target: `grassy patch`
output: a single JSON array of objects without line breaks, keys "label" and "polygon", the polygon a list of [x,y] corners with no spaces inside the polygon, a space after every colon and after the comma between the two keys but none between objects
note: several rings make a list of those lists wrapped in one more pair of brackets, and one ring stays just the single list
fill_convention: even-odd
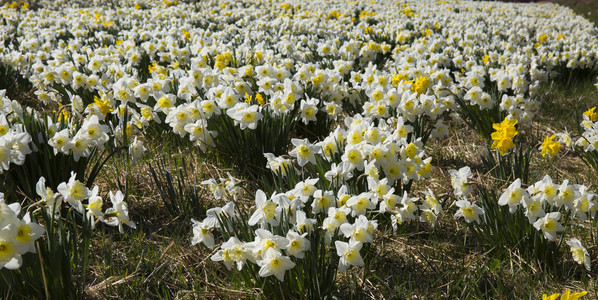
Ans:
[{"label": "grassy patch", "polygon": [[591,21],[596,25],[598,25],[598,1],[594,0],[557,0],[553,2],[572,8],[575,13]]}]

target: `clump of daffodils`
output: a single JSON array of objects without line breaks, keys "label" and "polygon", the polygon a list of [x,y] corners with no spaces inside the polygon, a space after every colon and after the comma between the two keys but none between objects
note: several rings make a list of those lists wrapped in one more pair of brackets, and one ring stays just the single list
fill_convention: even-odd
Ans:
[{"label": "clump of daffodils", "polygon": [[590,153],[598,151],[598,113],[595,113],[596,107],[592,107],[586,111],[582,115],[583,119],[581,123],[581,127],[585,131],[583,131],[581,136],[575,142],[575,146],[580,147],[585,153]]},{"label": "clump of daffodils", "polygon": [[[47,128],[48,143],[54,155],[65,154],[78,163],[107,147],[110,140],[127,149],[134,162],[146,151],[139,136],[157,128],[161,133],[185,138],[203,151],[217,151],[218,140],[231,135],[218,120],[248,135],[257,134],[272,117],[293,121],[302,128],[334,121],[339,126],[312,139],[294,132],[289,135],[288,154],[254,153],[266,157],[268,168],[289,187],[270,195],[256,191],[254,210],[246,217],[250,233],[242,238],[230,235],[211,259],[241,270],[253,263],[263,278],[273,276],[282,281],[308,254],[315,241],[314,232],[321,232],[341,270],[365,264],[360,252],[372,242],[377,224],[374,214],[389,214],[395,231],[404,222],[419,220],[433,227],[443,207],[431,191],[417,196],[411,189],[414,182],[428,179],[434,166],[424,147],[429,137],[440,138],[447,134],[446,119],[461,112],[461,102],[483,115],[497,112],[506,119],[493,125],[492,145],[502,156],[514,147],[515,125],[529,123],[540,110],[536,96],[542,85],[571,72],[595,70],[598,63],[596,30],[588,21],[557,5],[516,5],[497,2],[434,3],[411,1],[403,6],[378,0],[360,4],[361,13],[355,17],[355,4],[337,2],[332,13],[328,2],[285,3],[248,1],[241,12],[234,1],[204,1],[192,4],[181,1],[127,2],[112,8],[98,7],[94,1],[39,1],[39,9],[29,11],[26,4],[13,2],[0,8],[6,26],[0,27],[0,64],[30,81],[40,107],[56,109],[55,119],[40,120]],[[594,216],[593,196],[585,187],[563,183],[557,185],[545,178],[530,191],[516,179],[498,202],[513,212],[523,208],[530,222],[549,239],[554,239],[566,212],[582,219]],[[95,223],[103,222],[115,226],[133,226],[122,192],[109,193],[113,208],[104,210],[104,202],[97,188],[89,189],[73,177],[58,186],[58,194],[39,181],[38,194],[53,214],[66,204]],[[0,172],[10,172],[15,165],[22,165],[34,147],[29,146],[42,132],[25,132],[20,119],[29,109],[0,93]],[[205,220],[193,222],[193,242],[216,248],[215,228],[227,231],[242,218],[233,202],[208,211]],[[485,211],[471,201],[470,169],[450,171],[458,209],[455,217],[479,223]],[[582,137],[574,143],[586,153],[598,153],[598,114],[592,108],[584,114]],[[236,181],[230,177],[203,181],[217,199],[237,198]],[[547,137],[541,146],[542,155],[556,155],[562,145],[572,145],[567,133]],[[581,262],[581,253],[575,249],[574,258]]]},{"label": "clump of daffodils", "polygon": [[135,224],[129,217],[129,211],[122,192],[118,191],[115,193],[110,192],[109,195],[112,206],[104,210],[104,203],[103,199],[99,194],[99,189],[96,185],[93,189],[90,189],[77,179],[75,173],[73,172],[68,182],[60,183],[57,188],[57,192],[46,186],[46,181],[44,177],[40,178],[36,186],[36,191],[40,199],[39,203],[44,207],[49,214],[58,216],[65,203],[84,217],[90,220],[92,229],[99,222],[103,222],[108,225],[113,226],[118,226],[120,233],[124,233],[124,224],[132,228],[136,228]]},{"label": "clump of daffodils", "polygon": [[[541,231],[545,239],[556,242],[558,232],[564,232],[568,223],[560,222],[571,222],[571,219],[578,219],[582,221],[594,218],[596,213],[595,193],[591,192],[585,185],[571,184],[566,180],[559,184],[554,182],[547,174],[543,179],[531,185],[527,189],[522,186],[520,178],[516,180],[508,186],[497,202],[501,206],[508,206],[511,213],[516,213],[518,209],[522,209],[529,222],[536,230]],[[588,252],[577,238],[571,238],[567,243],[575,261],[590,271],[591,265],[591,260]],[[566,219],[563,214],[567,215]]]},{"label": "clump of daffodils", "polygon": [[564,230],[564,226],[560,223],[563,210],[572,216],[581,220],[586,220],[594,217],[596,213],[596,207],[595,200],[596,194],[590,191],[587,186],[576,184],[570,184],[568,180],[556,184],[548,174],[543,179],[533,184],[526,188],[522,187],[521,180],[517,179],[512,183],[509,186],[500,197],[498,204],[502,206],[508,206],[511,213],[515,212],[518,209],[523,209],[525,215],[529,221],[537,230],[542,231],[545,238],[551,241],[555,241],[557,233]]},{"label": "clump of daffodils", "polygon": [[[40,199],[38,203],[53,217],[59,217],[61,207],[66,203],[83,216],[91,221],[91,227],[95,227],[96,222],[102,221],[109,225],[118,226],[121,233],[123,233],[123,224],[135,228],[135,223],[129,219],[127,206],[120,191],[115,194],[110,193],[112,207],[104,210],[102,198],[98,193],[98,186],[90,190],[76,179],[74,172],[69,181],[61,183],[58,187],[58,192],[54,192],[50,187],[46,187],[45,178],[41,177],[36,186],[37,195]],[[30,212],[26,212],[23,217],[19,218],[22,206],[18,203],[5,204],[4,194],[0,192],[0,268],[15,269],[19,268],[23,263],[22,255],[29,252],[36,253],[35,242],[44,234],[45,229],[35,222]]]},{"label": "clump of daffodils", "polygon": [[473,176],[473,174],[468,166],[466,166],[458,170],[450,169],[449,173],[451,177],[451,183],[453,188],[453,192],[459,199],[456,203],[458,209],[455,214],[455,218],[459,218],[461,217],[468,223],[474,222],[480,223],[480,216],[484,215],[484,210],[476,204],[466,200],[473,190],[469,181]]},{"label": "clump of daffodils", "polygon": [[[311,245],[320,243],[318,237],[323,238],[330,254],[335,252],[339,271],[344,271],[351,267],[364,265],[361,249],[366,245],[373,242],[378,224],[374,217],[378,213],[390,214],[393,229],[406,222],[419,220],[433,227],[443,208],[439,200],[429,189],[424,195],[423,200],[410,196],[408,190],[403,190],[410,181],[425,179],[431,169],[429,159],[424,157],[423,145],[416,139],[409,143],[407,125],[402,121],[376,125],[370,119],[356,115],[348,124],[348,131],[339,128],[321,142],[311,143],[307,140],[293,139],[294,148],[289,153],[295,162],[267,155],[268,165],[274,174],[285,177],[285,172],[296,172],[293,162],[305,169],[320,166],[319,161],[328,161],[329,165],[323,171],[324,177],[307,178],[296,183],[291,190],[275,192],[270,196],[259,189],[255,195],[255,205],[245,224],[234,223],[227,220],[240,220],[233,201],[223,207],[209,209],[204,221],[193,221],[193,244],[201,243],[210,248],[216,247],[215,237],[212,232],[216,229],[222,233],[231,230],[230,226],[240,227],[252,233],[253,239],[229,238],[211,258],[215,261],[222,261],[229,270],[234,266],[241,271],[249,261],[260,267],[259,275],[265,277],[273,275],[282,281],[285,273],[294,268],[305,257],[319,254],[311,253]],[[224,188],[214,179],[204,181],[217,198],[235,197],[231,190]],[[367,184],[364,190],[356,190],[358,178],[363,178]]]}]

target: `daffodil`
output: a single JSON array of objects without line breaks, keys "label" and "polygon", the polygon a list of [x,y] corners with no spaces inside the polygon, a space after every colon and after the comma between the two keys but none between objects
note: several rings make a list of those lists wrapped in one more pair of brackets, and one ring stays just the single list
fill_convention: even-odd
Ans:
[{"label": "daffodil", "polygon": [[551,241],[556,241],[556,233],[564,230],[564,228],[558,221],[561,215],[559,212],[552,212],[547,214],[543,217],[535,221],[533,225],[536,229],[542,231],[545,238]]},{"label": "daffodil", "polygon": [[280,281],[284,281],[284,276],[286,271],[291,269],[295,267],[295,263],[288,257],[283,255],[279,252],[272,248],[269,248],[263,256],[262,260],[258,261],[258,265],[261,267],[258,274],[262,277],[267,277],[273,275]]},{"label": "daffodil", "polygon": [[596,107],[594,106],[583,113],[584,117],[591,121],[591,122],[595,122],[598,121],[598,114],[596,111]]},{"label": "daffodil", "polygon": [[453,191],[455,195],[463,197],[467,197],[472,191],[472,187],[468,182],[469,179],[473,177],[473,174],[468,166],[467,166],[457,170],[452,169],[448,171],[451,177],[451,182],[453,187]]},{"label": "daffodil", "polygon": [[118,226],[120,233],[124,233],[123,225],[126,225],[130,227],[135,229],[136,227],[135,223],[129,218],[128,206],[124,201],[124,196],[120,190],[115,193],[110,192],[109,194],[112,205],[112,207],[106,210],[104,216],[104,222],[109,225],[114,226]]},{"label": "daffodil", "polygon": [[215,244],[214,242],[214,238],[210,231],[211,227],[210,227],[204,222],[199,222],[191,218],[192,224],[193,238],[190,244],[195,245],[199,243],[203,243],[206,247],[210,248],[214,248]]},{"label": "daffodil", "polygon": [[567,289],[565,293],[562,294],[558,293],[551,294],[550,296],[543,294],[542,299],[545,300],[558,300],[560,295],[560,300],[575,300],[579,299],[587,294],[589,292],[585,291],[575,293],[571,293],[570,289]]},{"label": "daffodil", "polygon": [[476,221],[478,224],[480,221],[479,217],[484,214],[484,210],[478,206],[466,200],[459,200],[456,204],[459,209],[455,214],[455,218],[463,217],[467,223],[472,223],[470,222]]},{"label": "daffodil", "polygon": [[350,241],[349,243],[340,241],[335,241],[335,245],[337,252],[337,254],[340,258],[339,263],[339,272],[345,272],[351,265],[358,266],[363,266],[364,262],[362,257],[359,251],[361,250],[363,244],[358,241]]},{"label": "daffodil", "polygon": [[18,230],[17,226],[13,224],[9,224],[0,230],[0,268],[4,267],[8,269],[12,270],[16,269],[20,267],[22,263],[22,258],[17,249],[17,242]]},{"label": "daffodil", "polygon": [[577,263],[581,265],[583,264],[588,271],[592,270],[591,269],[591,260],[588,252],[586,248],[582,246],[581,242],[576,238],[573,238],[566,242],[570,246],[570,250],[572,254],[573,258]]},{"label": "daffodil", "polygon": [[304,258],[304,252],[309,250],[311,245],[310,241],[306,237],[309,232],[304,232],[303,234],[299,234],[293,231],[289,231],[286,237],[289,241],[288,247],[285,250],[288,255],[294,256],[298,258]]},{"label": "daffodil", "polygon": [[557,152],[558,153],[561,147],[561,146],[560,142],[553,140],[558,136],[554,135],[550,136],[547,135],[542,144],[540,148],[542,152],[542,156],[545,157],[548,153],[550,156],[554,156]]},{"label": "daffodil", "polygon": [[500,197],[498,203],[500,206],[508,205],[510,213],[514,213],[519,205],[524,203],[529,196],[525,190],[521,186],[521,179],[518,178],[510,185]]},{"label": "daffodil", "polygon": [[297,158],[297,163],[301,166],[303,166],[309,162],[315,165],[316,161],[315,158],[315,154],[317,150],[315,146],[314,146],[306,139],[300,139],[292,138],[291,143],[296,147],[288,154]]},{"label": "daffodil", "polygon": [[237,270],[241,271],[247,260],[247,259],[254,260],[251,252],[246,249],[245,244],[235,237],[230,237],[227,241],[222,244],[220,250],[211,257],[211,261],[221,261],[224,263],[228,270],[231,270],[233,264],[237,264]]},{"label": "daffodil", "polygon": [[270,199],[269,200],[262,190],[258,190],[255,197],[256,209],[248,221],[248,225],[252,226],[258,223],[268,223],[274,226],[278,225],[277,224],[277,218],[280,212],[280,210],[276,204]]},{"label": "daffodil", "polygon": [[68,203],[80,213],[84,212],[82,201],[89,198],[91,194],[90,190],[82,183],[76,179],[76,174],[73,172],[71,172],[71,176],[67,184],[64,182],[58,185],[57,190]]},{"label": "daffodil", "polygon": [[500,155],[505,155],[508,150],[514,148],[515,146],[512,140],[518,133],[515,127],[517,120],[510,120],[506,118],[500,123],[494,123],[493,127],[496,131],[491,134],[491,137],[493,141],[491,148],[499,150]]}]

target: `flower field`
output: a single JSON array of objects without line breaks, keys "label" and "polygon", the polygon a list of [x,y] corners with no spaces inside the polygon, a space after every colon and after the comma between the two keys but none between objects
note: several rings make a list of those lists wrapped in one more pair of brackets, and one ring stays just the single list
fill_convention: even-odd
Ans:
[{"label": "flower field", "polygon": [[128,1],[40,1],[7,2],[1,7],[0,58],[0,299],[219,298],[313,299],[326,298],[531,298],[561,299],[598,298],[598,215],[598,26],[565,7],[550,3],[528,4],[457,1]]}]

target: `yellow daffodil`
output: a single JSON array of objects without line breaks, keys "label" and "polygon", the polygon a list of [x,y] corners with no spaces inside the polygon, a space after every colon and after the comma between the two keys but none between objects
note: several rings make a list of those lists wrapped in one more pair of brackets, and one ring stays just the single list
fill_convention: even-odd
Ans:
[{"label": "yellow daffodil", "polygon": [[547,153],[551,156],[553,156],[557,153],[558,153],[561,147],[561,144],[553,139],[556,138],[556,135],[549,136],[547,135],[543,142],[541,146],[542,156],[545,157]]},{"label": "yellow daffodil", "polygon": [[512,140],[518,133],[515,127],[517,120],[510,120],[506,118],[500,123],[494,123],[493,127],[496,131],[491,134],[491,137],[493,141],[491,148],[499,150],[500,155],[505,155],[508,150],[514,148],[514,144]]},{"label": "yellow daffodil", "polygon": [[595,112],[596,108],[596,106],[594,106],[583,113],[590,121],[594,122],[598,121],[598,113]]}]

